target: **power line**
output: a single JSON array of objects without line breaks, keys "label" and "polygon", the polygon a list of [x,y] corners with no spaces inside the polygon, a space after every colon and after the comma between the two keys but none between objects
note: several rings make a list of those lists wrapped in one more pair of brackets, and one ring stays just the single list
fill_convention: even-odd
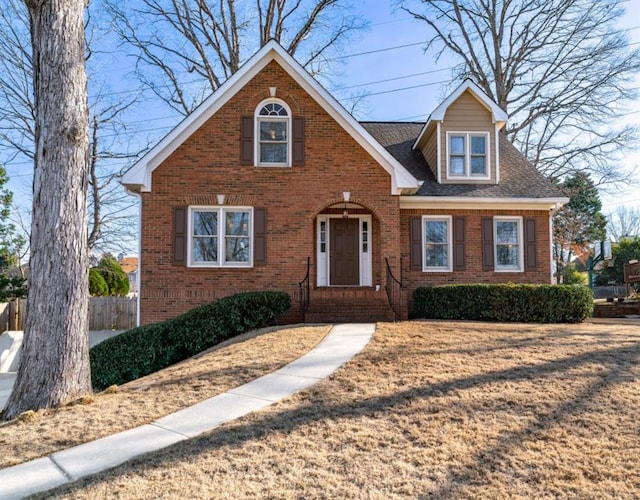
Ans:
[{"label": "power line", "polygon": [[410,86],[403,87],[399,88],[390,89],[382,91],[368,93],[363,96],[351,96],[342,98],[342,100],[347,101],[359,99],[363,97],[369,97],[391,93],[398,92],[431,86],[443,84],[448,82],[445,80],[440,81],[432,82]]},{"label": "power line", "polygon": [[338,87],[334,90],[338,91],[342,90],[346,90],[359,87],[384,83],[416,77],[445,71],[450,71],[454,67],[448,67],[439,69],[427,71],[396,77],[364,83],[356,84],[342,87]]}]

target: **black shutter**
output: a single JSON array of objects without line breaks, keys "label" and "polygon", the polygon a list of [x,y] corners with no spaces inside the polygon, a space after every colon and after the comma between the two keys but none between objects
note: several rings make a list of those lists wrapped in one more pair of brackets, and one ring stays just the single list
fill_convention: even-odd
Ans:
[{"label": "black shutter", "polygon": [[422,270],[422,217],[418,216],[410,216],[410,268],[413,270]]},{"label": "black shutter", "polygon": [[483,266],[483,270],[488,271],[494,271],[494,250],[493,227],[493,217],[482,217],[482,246]]},{"label": "black shutter", "polygon": [[254,163],[253,159],[254,143],[254,124],[252,116],[243,116],[241,119],[241,159],[240,163],[243,165],[253,165]]},{"label": "black shutter", "polygon": [[292,164],[297,166],[304,165],[305,159],[305,119],[302,117],[294,117],[292,124]]},{"label": "black shutter", "polygon": [[266,209],[262,208],[254,208],[254,266],[262,266],[266,265],[267,258],[266,247]]},{"label": "black shutter", "polygon": [[463,271],[466,267],[465,244],[465,217],[453,217],[453,269],[456,271]]},{"label": "black shutter", "polygon": [[537,268],[536,247],[537,247],[536,230],[536,218],[527,218],[524,220],[525,228],[525,246],[524,244],[525,268],[526,271],[532,271]]},{"label": "black shutter", "polygon": [[187,242],[188,238],[187,231],[187,215],[188,211],[187,207],[175,207],[174,210],[173,233],[173,260],[174,264],[183,265],[187,265]]}]

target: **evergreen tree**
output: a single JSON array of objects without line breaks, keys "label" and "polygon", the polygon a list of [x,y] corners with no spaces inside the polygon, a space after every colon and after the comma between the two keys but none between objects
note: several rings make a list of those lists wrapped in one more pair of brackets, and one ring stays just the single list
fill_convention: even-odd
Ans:
[{"label": "evergreen tree", "polygon": [[109,289],[107,284],[105,280],[98,270],[97,268],[91,268],[89,272],[89,292],[91,296],[107,296],[109,293]]},{"label": "evergreen tree", "polygon": [[0,165],[0,302],[5,302],[12,299],[24,297],[26,294],[26,284],[21,272],[19,272],[20,260],[19,256],[26,243],[24,238],[16,233],[15,225],[11,223],[9,219],[13,193],[3,186],[9,181],[5,168]]},{"label": "evergreen tree", "polygon": [[579,172],[563,180],[558,186],[570,197],[570,202],[556,212],[553,219],[554,249],[554,257],[556,264],[556,271],[559,281],[562,281],[566,267],[570,264],[573,257],[581,255],[589,250],[591,244],[605,239],[607,220],[601,212],[602,204],[597,190],[589,174]]},{"label": "evergreen tree", "polygon": [[100,260],[96,269],[103,278],[108,288],[108,296],[126,296],[129,291],[129,282],[128,277],[116,259],[110,254],[105,254]]}]

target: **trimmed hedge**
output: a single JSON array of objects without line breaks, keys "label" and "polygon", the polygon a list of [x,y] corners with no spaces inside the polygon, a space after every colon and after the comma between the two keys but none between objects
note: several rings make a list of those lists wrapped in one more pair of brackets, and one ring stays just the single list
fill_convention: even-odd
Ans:
[{"label": "trimmed hedge", "polygon": [[135,328],[101,343],[90,349],[90,361],[93,386],[95,390],[102,390],[111,385],[119,385],[157,371],[194,355],[232,337],[250,330],[275,324],[277,318],[286,312],[291,304],[291,297],[283,292],[249,292],[223,298],[217,301],[191,310],[167,321]]},{"label": "trimmed hedge", "polygon": [[544,323],[567,322],[581,322],[592,315],[593,307],[593,299],[591,290],[585,286],[557,285],[476,284],[472,285],[448,285],[418,288],[413,292],[415,317],[433,319],[482,320],[509,322],[535,322]]}]

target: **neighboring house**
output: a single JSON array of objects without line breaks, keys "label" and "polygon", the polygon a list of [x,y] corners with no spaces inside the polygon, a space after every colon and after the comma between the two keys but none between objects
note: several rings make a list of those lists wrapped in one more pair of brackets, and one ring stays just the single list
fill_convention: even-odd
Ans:
[{"label": "neighboring house", "polygon": [[[412,292],[417,286],[453,283],[551,283],[551,214],[568,200],[517,151],[501,134],[508,116],[473,83],[465,80],[432,114],[426,123],[359,123],[280,46],[270,41],[222,86],[122,177],[122,184],[141,197],[140,323],[162,321],[196,306],[236,292],[252,290],[284,290],[294,298],[287,321],[355,321],[404,318],[410,313]],[[299,286],[309,271],[309,308],[304,316],[299,298],[306,299],[306,284]],[[399,298],[392,275],[404,285]],[[385,292],[387,288],[398,315],[393,313]]]},{"label": "neighboring house", "polygon": [[136,295],[138,291],[138,257],[122,257],[118,262],[123,270],[127,275],[129,282],[129,295]]}]

